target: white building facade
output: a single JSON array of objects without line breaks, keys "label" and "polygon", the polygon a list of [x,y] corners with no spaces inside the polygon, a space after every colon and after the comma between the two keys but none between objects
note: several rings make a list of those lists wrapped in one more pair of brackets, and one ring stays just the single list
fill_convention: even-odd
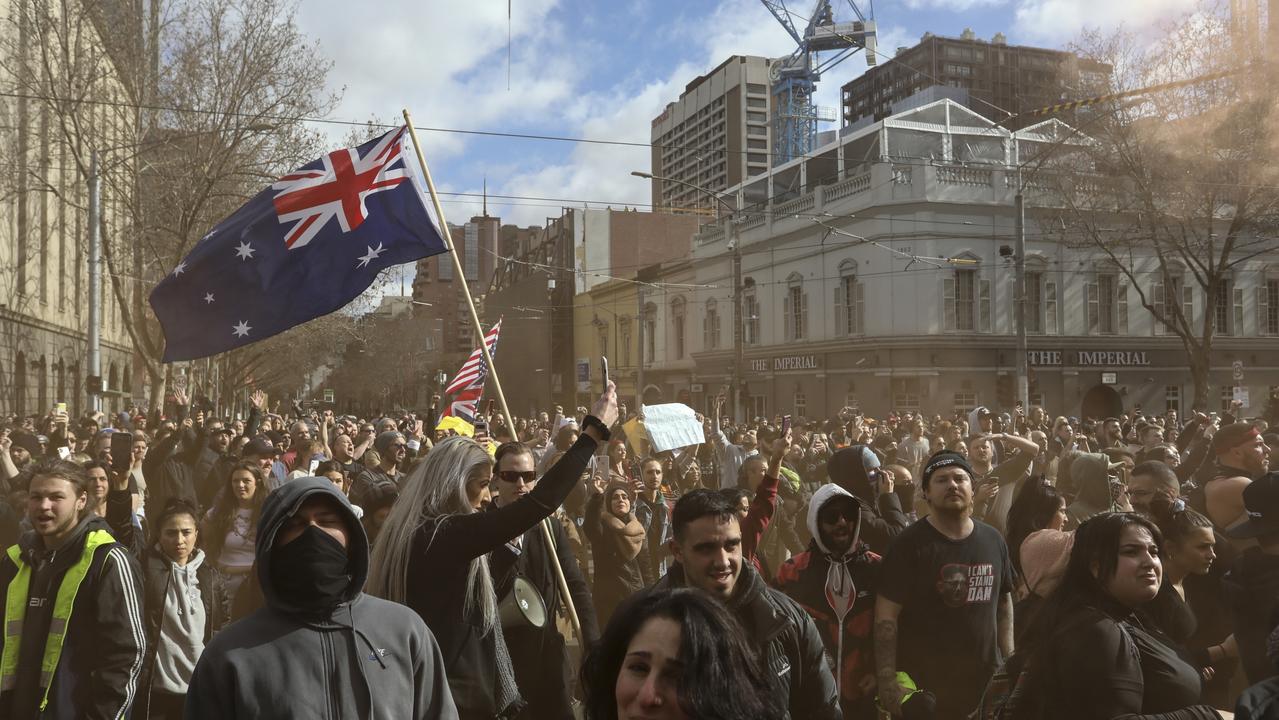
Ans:
[{"label": "white building facade", "polygon": [[[1011,134],[947,99],[882,121],[730,190],[742,209],[735,221],[704,226],[694,240],[691,279],[685,271],[655,298],[659,338],[647,378],[670,399],[687,390],[692,403],[701,408],[735,379],[733,254],[740,251],[743,316],[742,382],[749,417],[788,412],[810,418],[831,417],[847,404],[881,417],[892,409],[945,415],[979,406],[1011,408],[1016,369],[1014,197],[1019,180],[1015,167],[1043,147],[1078,135],[1054,120]],[[1065,242],[1061,233],[1034,223],[1036,200],[1047,196],[1027,177],[1027,324],[1032,404],[1042,404],[1050,413],[1099,417],[1138,406],[1148,412],[1189,411],[1193,388],[1183,344],[1147,311],[1125,274],[1096,249]],[[1250,414],[1261,414],[1279,376],[1279,257],[1262,257],[1236,271],[1218,306],[1211,376],[1212,408],[1246,388]],[[1188,276],[1166,288],[1154,256],[1134,268],[1148,298],[1181,302],[1196,323],[1203,321],[1204,291]]]}]

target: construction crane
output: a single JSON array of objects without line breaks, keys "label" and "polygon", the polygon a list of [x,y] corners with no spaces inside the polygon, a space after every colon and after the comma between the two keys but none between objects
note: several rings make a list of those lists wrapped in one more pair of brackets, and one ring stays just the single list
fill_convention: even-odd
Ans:
[{"label": "construction crane", "polygon": [[[830,122],[838,119],[834,109],[816,107],[813,101],[816,85],[822,73],[838,64],[860,50],[865,50],[868,67],[876,64],[876,32],[874,19],[866,17],[853,0],[846,0],[856,19],[845,22],[836,22],[830,0],[819,0],[811,13],[806,16],[797,15],[787,8],[786,0],[760,0],[797,43],[796,49],[788,56],[774,59],[769,66],[772,83],[774,165],[810,153],[816,141],[818,122]],[[793,21],[794,17],[809,18],[802,33]],[[834,53],[822,59],[821,53]]]}]

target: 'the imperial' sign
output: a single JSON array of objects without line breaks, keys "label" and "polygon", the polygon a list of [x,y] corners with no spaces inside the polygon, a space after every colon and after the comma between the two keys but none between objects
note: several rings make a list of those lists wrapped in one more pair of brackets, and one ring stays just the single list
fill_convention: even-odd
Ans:
[{"label": "'the imperial' sign", "polygon": [[816,355],[789,355],[787,356],[776,356],[769,358],[752,359],[748,361],[749,369],[753,372],[811,370],[820,369],[820,357]]},{"label": "'the imperial' sign", "polygon": [[1109,367],[1150,366],[1150,360],[1147,351],[1082,351],[1036,350],[1027,352],[1029,364],[1033,366],[1060,366]]}]

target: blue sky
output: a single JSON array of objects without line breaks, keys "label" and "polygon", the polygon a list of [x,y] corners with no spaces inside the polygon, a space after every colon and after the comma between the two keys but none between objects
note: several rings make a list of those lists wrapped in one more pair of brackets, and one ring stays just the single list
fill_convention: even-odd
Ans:
[{"label": "blue sky", "polygon": [[[352,18],[348,0],[301,0],[297,20],[335,63],[329,77],[331,88],[344,94],[334,118],[395,120],[405,105],[414,112],[414,125],[648,142],[650,121],[693,78],[735,53],[779,56],[793,49],[788,36],[759,0],[612,0],[511,0],[510,89],[507,85],[507,0],[370,0],[362,17]],[[444,191],[480,192],[485,177],[491,194],[565,199],[561,202],[492,200],[488,211],[508,222],[540,225],[560,212],[560,206],[583,203],[644,204],[649,198],[647,182],[629,176],[630,170],[649,170],[649,149],[426,132],[423,137],[434,178]],[[881,52],[891,55],[898,45],[913,45],[924,32],[955,36],[968,26],[984,39],[1004,31],[1010,43],[1063,47],[1085,26],[1149,31],[1156,23],[1196,9],[1197,0],[879,0],[874,6]],[[819,90],[818,103],[837,108],[839,86],[867,69],[860,54],[825,74]],[[450,222],[461,222],[480,211],[480,201],[452,199],[444,207]],[[797,13],[808,14],[815,0],[794,0],[787,5]],[[833,0],[837,18],[851,18],[848,0]],[[343,131],[329,129],[336,143]]]}]

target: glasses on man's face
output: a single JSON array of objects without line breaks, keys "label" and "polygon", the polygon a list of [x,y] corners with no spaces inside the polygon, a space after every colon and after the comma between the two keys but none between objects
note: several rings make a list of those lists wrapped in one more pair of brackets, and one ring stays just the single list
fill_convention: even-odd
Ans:
[{"label": "glasses on man's face", "polygon": [[523,471],[505,470],[496,472],[497,477],[501,480],[512,484],[521,481],[527,484],[533,483],[536,479],[536,471]]},{"label": "glasses on man's face", "polygon": [[405,451],[407,446],[403,443],[395,443],[390,447],[394,451]]},{"label": "glasses on man's face", "polygon": [[856,507],[842,506],[829,508],[824,508],[819,512],[818,517],[819,522],[826,524],[834,524],[843,519],[853,523],[859,516],[859,511]]}]

